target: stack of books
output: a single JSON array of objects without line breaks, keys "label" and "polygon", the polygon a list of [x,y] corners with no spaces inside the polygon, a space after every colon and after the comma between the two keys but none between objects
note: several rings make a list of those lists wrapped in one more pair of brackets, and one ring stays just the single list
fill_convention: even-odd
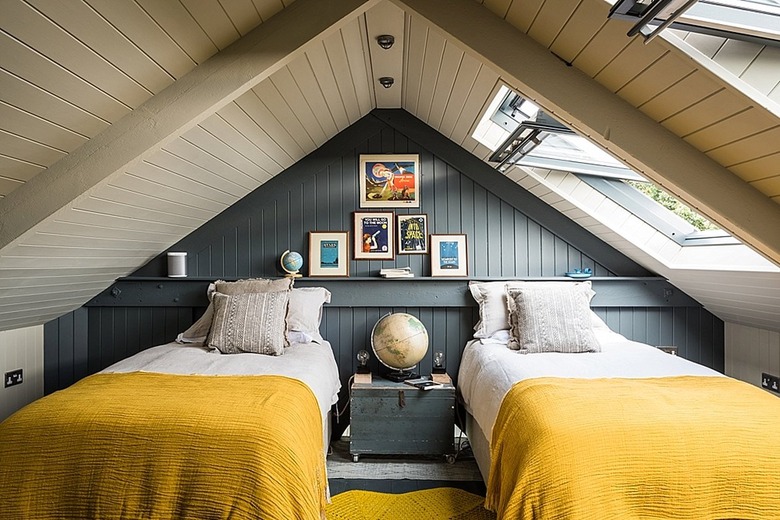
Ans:
[{"label": "stack of books", "polygon": [[402,267],[398,268],[386,268],[380,270],[380,276],[386,278],[403,278],[414,277],[414,272],[413,274],[410,267]]}]

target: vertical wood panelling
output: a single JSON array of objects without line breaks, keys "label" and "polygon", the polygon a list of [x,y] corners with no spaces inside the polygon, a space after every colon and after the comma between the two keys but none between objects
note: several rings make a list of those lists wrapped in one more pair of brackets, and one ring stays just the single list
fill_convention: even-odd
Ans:
[{"label": "vertical wood panelling", "polygon": [[[530,207],[491,185],[491,176],[501,176],[490,169],[484,178],[466,175],[459,163],[445,159],[446,149],[437,155],[398,126],[370,117],[339,134],[315,152],[231,206],[171,248],[188,252],[188,269],[192,277],[221,278],[280,275],[277,258],[284,249],[298,250],[308,260],[308,230],[352,230],[352,212],[358,209],[358,155],[366,153],[419,153],[422,178],[420,209],[399,209],[397,213],[425,212],[429,217],[430,233],[467,233],[470,275],[474,278],[559,276],[572,267],[590,267],[603,276],[627,274],[611,270],[597,260],[618,254],[602,243],[586,254],[556,232],[540,205],[529,215]],[[189,326],[204,309],[173,304],[163,307],[90,307],[79,309],[80,317],[63,317],[47,327],[47,339],[59,344],[47,347],[47,363],[53,382],[47,391],[65,386],[86,373],[91,373],[149,346],[169,342]],[[441,307],[415,307],[413,298],[406,307],[385,307],[379,292],[374,306],[326,307],[320,331],[332,344],[344,386],[355,368],[355,354],[359,349],[368,348],[371,328],[386,312],[403,311],[418,315],[430,332],[431,347],[419,370],[430,372],[434,350],[444,350],[449,374],[456,376],[462,350],[479,315],[476,307],[455,302]],[[701,308],[626,308],[598,309],[612,328],[637,341],[678,345],[685,355],[716,360],[708,351],[723,347],[703,341],[698,325],[714,327],[711,322],[701,323]],[[380,267],[409,264],[418,277],[430,276],[429,255],[398,255],[394,261],[350,261],[351,277],[375,277]],[[136,272],[136,276],[165,276],[165,255],[161,255]],[[420,292],[435,290],[436,282],[420,284]],[[631,274],[632,265],[624,263]]]},{"label": "vertical wood panelling", "polygon": [[760,387],[762,373],[766,373],[780,377],[780,332],[726,322],[725,327],[725,374],[745,381]]}]

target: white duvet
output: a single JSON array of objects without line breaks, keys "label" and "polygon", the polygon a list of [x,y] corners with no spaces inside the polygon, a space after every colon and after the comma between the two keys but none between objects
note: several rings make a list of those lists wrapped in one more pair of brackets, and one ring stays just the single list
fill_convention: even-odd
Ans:
[{"label": "white duvet", "polygon": [[321,344],[314,343],[294,344],[286,348],[282,356],[272,356],[252,353],[227,355],[207,349],[195,344],[186,344],[170,343],[149,348],[110,366],[101,372],[130,372],[139,371],[174,374],[201,375],[257,375],[270,374],[286,376],[300,380],[311,388],[317,399],[323,416],[327,414],[333,404],[337,401],[340,384],[338,368],[329,343],[325,341]]},{"label": "white duvet", "polygon": [[498,342],[482,344],[479,340],[471,340],[465,348],[461,361],[458,378],[458,388],[468,412],[473,416],[488,439],[492,439],[492,430],[504,396],[516,382],[537,377],[594,378],[642,378],[686,375],[723,376],[718,372],[678,356],[668,354],[652,346],[631,341],[604,326],[593,328],[603,350],[598,353],[579,353],[575,354],[553,353],[522,354],[507,347],[505,343]]}]

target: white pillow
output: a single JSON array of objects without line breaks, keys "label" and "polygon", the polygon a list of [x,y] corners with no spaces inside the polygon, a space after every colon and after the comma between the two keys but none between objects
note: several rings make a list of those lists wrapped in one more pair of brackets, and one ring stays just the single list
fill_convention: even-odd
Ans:
[{"label": "white pillow", "polygon": [[[559,282],[511,281],[504,281],[484,282],[470,281],[469,289],[474,299],[479,305],[480,320],[474,327],[474,338],[483,339],[491,338],[499,331],[510,329],[507,298],[506,293],[507,288],[516,288],[526,286],[547,287],[576,285],[581,284],[587,288],[591,298],[596,294],[592,290],[590,281],[578,282],[571,282],[563,281]],[[594,313],[593,317],[601,321]]]},{"label": "white pillow", "polygon": [[186,330],[178,335],[175,341],[179,343],[203,343],[206,341],[211,324],[213,320],[213,305],[211,302],[213,293],[215,292],[215,284],[211,283],[208,287],[207,292],[207,296],[209,300],[209,304],[206,310],[202,316]]},{"label": "white pillow", "polygon": [[322,344],[323,340],[319,330],[322,317],[323,304],[331,302],[331,293],[323,287],[293,288],[290,294],[286,323],[289,343],[307,343],[314,342]]}]

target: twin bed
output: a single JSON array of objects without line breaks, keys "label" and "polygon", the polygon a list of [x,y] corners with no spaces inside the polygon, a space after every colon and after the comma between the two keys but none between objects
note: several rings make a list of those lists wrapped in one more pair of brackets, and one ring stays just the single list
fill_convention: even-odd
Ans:
[{"label": "twin bed", "polygon": [[291,289],[290,281],[253,281],[246,285],[217,282],[209,293],[212,303],[203,318],[178,337],[180,342],[152,347],[25,407],[0,425],[0,518],[147,519],[322,519],[327,498],[326,457],[330,408],[336,401],[340,386],[337,366],[330,345],[318,335],[321,307],[330,296],[323,288]]},{"label": "twin bed", "polygon": [[[0,518],[143,518],[320,519],[327,499],[325,465],[329,411],[341,386],[331,347],[318,333],[321,312],[330,295],[322,288],[294,289],[280,281],[253,281],[248,285],[214,284],[209,311],[174,343],[153,347],[32,404],[0,425]],[[502,519],[767,519],[780,517],[780,400],[761,390],[613,332],[589,309],[590,283],[471,282],[470,290],[480,307],[480,320],[461,360],[457,384],[468,414],[465,428],[487,485],[486,505]]]},{"label": "twin bed", "polygon": [[[610,330],[588,306],[592,293],[588,283],[570,285],[509,283],[471,283],[471,292],[480,305],[480,321],[475,328],[475,337],[464,349],[457,385],[467,412],[466,432],[487,485],[486,507],[497,512],[499,519],[771,519],[780,517],[780,400],[764,391],[648,345],[633,342]],[[574,334],[560,333],[562,326]]]}]

